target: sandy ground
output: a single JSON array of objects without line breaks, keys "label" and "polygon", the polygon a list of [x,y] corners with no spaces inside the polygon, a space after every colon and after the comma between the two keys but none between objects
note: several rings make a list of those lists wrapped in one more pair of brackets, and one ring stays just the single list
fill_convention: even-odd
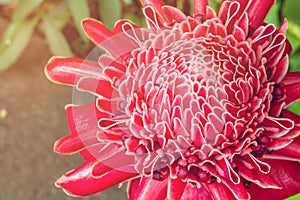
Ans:
[{"label": "sandy ground", "polygon": [[[100,200],[104,200],[108,199],[113,200],[126,199],[126,195],[124,189],[119,189],[115,187],[95,195],[84,198],[76,198],[68,197],[62,190],[55,187],[54,183],[56,179],[66,172],[79,165],[84,161],[78,155],[70,156],[56,155],[53,151],[53,145],[56,140],[64,135],[68,134],[67,124],[64,109],[64,105],[72,102],[72,88],[66,86],[56,85],[50,82],[45,78],[43,70],[45,64],[51,56],[46,43],[41,36],[35,34],[26,50],[18,61],[9,69],[0,73],[0,109],[6,109],[9,113],[4,119],[0,119],[0,200],[68,200],[73,199]],[[0,19],[0,30],[3,30],[8,23]],[[0,31],[0,37],[3,32],[4,31]]]}]

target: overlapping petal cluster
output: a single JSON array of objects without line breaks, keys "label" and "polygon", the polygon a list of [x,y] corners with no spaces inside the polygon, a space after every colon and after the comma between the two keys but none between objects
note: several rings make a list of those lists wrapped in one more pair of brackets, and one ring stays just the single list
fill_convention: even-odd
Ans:
[{"label": "overlapping petal cluster", "polygon": [[128,192],[129,199],[264,199],[281,199],[300,192],[300,176],[297,172],[300,168],[299,162],[300,158],[300,117],[286,109],[294,102],[300,99],[300,72],[288,72],[288,59],[291,48],[286,38],[287,20],[277,29],[273,24],[265,24],[263,20],[275,1],[271,0],[223,0],[217,14],[210,6],[207,0],[194,0],[194,15],[190,17],[173,7],[167,6],[160,0],[142,0],[143,10],[149,28],[140,28],[128,20],[121,20],[117,22],[113,31],[109,31],[102,23],[92,19],[83,20],[83,28],[92,41],[106,49],[107,53],[102,55],[95,61],[72,58],[52,58],[46,66],[46,75],[53,81],[64,84],[75,85],[78,90],[95,94],[95,101],[86,105],[69,105],[66,109],[71,134],[58,140],[55,146],[55,152],[67,154],[80,153],[86,162],[74,170],[61,177],[56,184],[71,195],[83,196],[92,194],[124,181],[130,181]]}]

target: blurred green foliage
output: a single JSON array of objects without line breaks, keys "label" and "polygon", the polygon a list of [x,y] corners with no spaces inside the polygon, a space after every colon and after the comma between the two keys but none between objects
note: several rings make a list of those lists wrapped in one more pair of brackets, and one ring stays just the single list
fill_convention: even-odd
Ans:
[{"label": "blurred green foliage", "polygon": [[[85,55],[91,46],[81,27],[81,20],[89,17],[100,18],[109,28],[113,28],[114,22],[123,17],[122,4],[132,4],[132,1],[123,2],[122,0],[74,0],[0,0],[0,13],[6,9],[12,13],[6,18],[9,18],[10,22],[3,35],[0,42],[0,72],[11,66],[20,56],[28,44],[33,33],[37,29],[43,33],[47,41],[49,48],[53,55],[67,56],[69,57],[79,52]],[[74,44],[74,38],[72,42],[66,33],[65,35],[66,29],[71,28],[75,29],[78,45]],[[92,10],[95,6],[99,8],[92,15]]]},{"label": "blurred green foliage", "polygon": [[299,200],[300,198],[300,194],[296,195],[295,195],[286,199],[287,200]]}]

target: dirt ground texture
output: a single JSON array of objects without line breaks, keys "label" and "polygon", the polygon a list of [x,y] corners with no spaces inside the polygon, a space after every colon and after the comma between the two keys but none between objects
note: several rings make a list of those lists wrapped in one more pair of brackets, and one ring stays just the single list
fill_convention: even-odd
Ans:
[{"label": "dirt ground texture", "polygon": [[[72,199],[101,200],[105,200],[109,199],[116,200],[126,199],[125,186],[120,189],[114,187],[92,196],[83,198],[76,198],[67,196],[62,190],[55,187],[54,182],[63,174],[81,164],[83,161],[78,155],[68,156],[58,155],[53,152],[53,145],[56,140],[61,137],[68,134],[68,131],[64,108],[65,104],[71,103],[72,99],[72,88],[66,86],[56,85],[47,80],[44,74],[44,67],[51,55],[45,40],[40,35],[35,33],[31,40],[29,45],[26,50],[19,59],[12,67],[5,71],[0,73],[0,109],[5,109],[8,113],[6,117],[0,120],[0,200],[68,200]],[[8,22],[0,18],[0,38]]]}]

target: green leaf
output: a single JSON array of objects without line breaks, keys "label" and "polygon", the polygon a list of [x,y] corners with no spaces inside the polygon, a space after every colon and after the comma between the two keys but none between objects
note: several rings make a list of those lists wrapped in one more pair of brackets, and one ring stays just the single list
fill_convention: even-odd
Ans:
[{"label": "green leaf", "polygon": [[300,24],[300,17],[299,13],[300,1],[298,0],[286,0],[284,1],[283,10],[283,15],[290,20],[291,20],[299,24]]},{"label": "green leaf", "polygon": [[298,193],[298,194],[288,198],[285,200],[299,200],[300,198],[300,193]]},{"label": "green leaf", "polygon": [[132,4],[132,0],[123,0],[124,3],[128,5]]},{"label": "green leaf", "polygon": [[108,28],[113,29],[114,25],[115,22],[121,18],[122,14],[122,8],[120,0],[113,0],[109,1],[105,0],[98,0],[99,4],[99,12],[101,20]]},{"label": "green leaf", "polygon": [[288,32],[292,34],[299,39],[300,39],[300,25],[295,23],[291,20],[290,19],[289,24]]},{"label": "green leaf", "polygon": [[13,20],[16,21],[20,20],[24,18],[29,14],[43,2],[43,0],[21,0],[23,1],[19,1],[18,5],[15,9],[13,15]]},{"label": "green leaf", "polygon": [[293,72],[298,71],[300,71],[300,55],[295,54],[295,55],[290,56],[290,61],[289,61],[290,63],[290,67],[289,71],[295,71]]},{"label": "green leaf", "polygon": [[210,6],[216,11],[217,11],[219,7],[219,3],[221,2],[214,0],[210,0]]},{"label": "green leaf", "polygon": [[81,26],[81,23],[82,19],[90,17],[90,12],[88,4],[89,3],[85,0],[68,0],[68,2],[76,27],[80,34],[83,40],[87,42],[88,40],[88,39],[85,34]]},{"label": "green leaf", "polygon": [[145,19],[146,18],[140,18],[135,15],[134,15],[130,13],[125,13],[124,16],[124,18],[129,20],[132,21],[132,22],[140,27],[146,27],[147,25]]},{"label": "green leaf", "polygon": [[55,24],[53,23],[51,18],[47,15],[43,17],[42,26],[42,28],[46,37],[46,39],[50,48],[51,52],[55,55],[57,55],[67,57],[71,57],[74,55],[73,54],[67,40],[62,32],[59,27],[55,26]]},{"label": "green leaf", "polygon": [[3,49],[7,48],[7,46],[11,44],[11,42],[15,36],[18,32],[18,30],[20,26],[22,23],[21,21],[18,21],[14,22],[10,23],[10,24],[7,28],[2,38],[2,40],[0,44],[0,53]]},{"label": "green leaf", "polygon": [[279,13],[280,8],[280,4],[278,1],[271,9],[267,16],[265,20],[265,22],[273,24],[278,28],[280,26]]},{"label": "green leaf", "polygon": [[299,38],[297,38],[294,34],[290,33],[289,28],[288,31],[286,34],[286,36],[291,45],[293,50],[292,52],[294,53],[300,46],[300,42]]},{"label": "green leaf", "polygon": [[2,71],[6,69],[14,63],[19,57],[24,50],[28,43],[32,35],[36,25],[38,21],[38,18],[35,18],[29,21],[24,21],[12,22],[9,26],[5,34],[4,35],[0,44],[0,71]]},{"label": "green leaf", "polygon": [[55,8],[54,6],[47,14],[50,19],[51,17],[51,20],[54,26],[58,27],[61,29],[65,27],[65,26],[69,21],[71,17],[71,15],[68,9],[69,9],[68,3],[66,1],[61,1],[59,4],[55,4]]},{"label": "green leaf", "polygon": [[14,2],[14,0],[0,0],[0,4],[8,4]]}]

